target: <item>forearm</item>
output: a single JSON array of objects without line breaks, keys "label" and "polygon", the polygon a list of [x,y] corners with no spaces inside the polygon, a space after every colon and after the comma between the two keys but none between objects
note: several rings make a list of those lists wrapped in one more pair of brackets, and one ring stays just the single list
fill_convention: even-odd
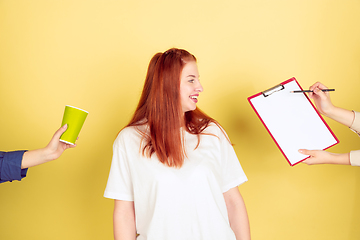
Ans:
[{"label": "forearm", "polygon": [[40,148],[42,149],[38,149],[25,152],[23,156],[21,167],[22,169],[31,167],[53,160],[48,152],[45,148]]},{"label": "forearm", "polygon": [[130,224],[129,221],[121,217],[115,217],[115,214],[114,217],[114,240],[134,240],[136,239],[136,235],[135,224]]},{"label": "forearm", "polygon": [[337,154],[335,153],[329,153],[329,158],[326,159],[325,163],[330,164],[337,164],[346,165],[350,165],[350,154],[348,153]]},{"label": "forearm", "polygon": [[230,226],[234,232],[237,240],[250,240],[250,230],[248,217],[245,205],[243,201],[242,202],[242,203],[237,204],[233,210],[233,212],[229,213],[229,218]]},{"label": "forearm", "polygon": [[355,114],[354,116],[354,112],[349,110],[333,106],[329,111],[323,113],[326,115],[326,116],[350,128],[354,120]]},{"label": "forearm", "polygon": [[228,192],[224,193],[224,196],[228,212],[229,221],[231,229],[232,229],[235,234],[237,240],[249,240],[251,239],[249,221],[244,201],[237,187],[234,188],[229,190]]},{"label": "forearm", "polygon": [[119,200],[115,200],[114,215],[113,214],[114,232],[114,239],[117,240],[135,240],[136,238],[136,233],[135,218],[133,202],[123,201]]}]

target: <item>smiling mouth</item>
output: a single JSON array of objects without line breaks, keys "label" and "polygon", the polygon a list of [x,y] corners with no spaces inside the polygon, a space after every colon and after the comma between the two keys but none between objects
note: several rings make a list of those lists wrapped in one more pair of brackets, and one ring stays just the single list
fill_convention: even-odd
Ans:
[{"label": "smiling mouth", "polygon": [[198,95],[192,95],[189,97],[193,102],[197,103],[198,101],[197,97],[198,99]]}]

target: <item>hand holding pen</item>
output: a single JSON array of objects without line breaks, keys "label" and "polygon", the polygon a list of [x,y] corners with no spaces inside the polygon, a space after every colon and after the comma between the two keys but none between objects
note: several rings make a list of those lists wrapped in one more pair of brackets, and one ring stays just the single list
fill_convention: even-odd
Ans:
[{"label": "hand holding pen", "polygon": [[334,107],[330,99],[330,96],[329,91],[324,91],[329,88],[319,82],[317,82],[311,86],[309,87],[310,92],[308,92],[309,97],[314,100],[316,107],[320,113],[326,115],[326,116],[331,112]]},{"label": "hand holding pen", "polygon": [[313,91],[308,93],[310,98],[313,99],[317,109],[320,113],[336,121],[349,127],[352,125],[354,118],[354,114],[353,112],[333,105],[330,99],[330,95],[328,91],[323,91],[324,89],[328,89],[326,86],[319,82],[318,82],[314,84],[309,88],[309,90]]}]

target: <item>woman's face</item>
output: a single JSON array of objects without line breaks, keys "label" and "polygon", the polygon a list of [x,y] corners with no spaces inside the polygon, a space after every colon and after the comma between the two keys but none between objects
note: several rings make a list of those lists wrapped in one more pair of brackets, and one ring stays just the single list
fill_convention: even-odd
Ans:
[{"label": "woman's face", "polygon": [[195,61],[191,61],[187,63],[186,63],[182,71],[180,78],[180,94],[182,109],[184,113],[188,111],[192,111],[196,109],[196,104],[198,100],[199,93],[203,91],[202,85],[200,83],[199,79],[199,75],[197,65]]}]

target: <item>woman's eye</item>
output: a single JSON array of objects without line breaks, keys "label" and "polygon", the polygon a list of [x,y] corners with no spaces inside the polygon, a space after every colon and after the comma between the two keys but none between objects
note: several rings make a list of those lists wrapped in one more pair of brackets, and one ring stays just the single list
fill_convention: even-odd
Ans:
[{"label": "woman's eye", "polygon": [[193,83],[194,81],[194,79],[192,79],[187,82]]}]

